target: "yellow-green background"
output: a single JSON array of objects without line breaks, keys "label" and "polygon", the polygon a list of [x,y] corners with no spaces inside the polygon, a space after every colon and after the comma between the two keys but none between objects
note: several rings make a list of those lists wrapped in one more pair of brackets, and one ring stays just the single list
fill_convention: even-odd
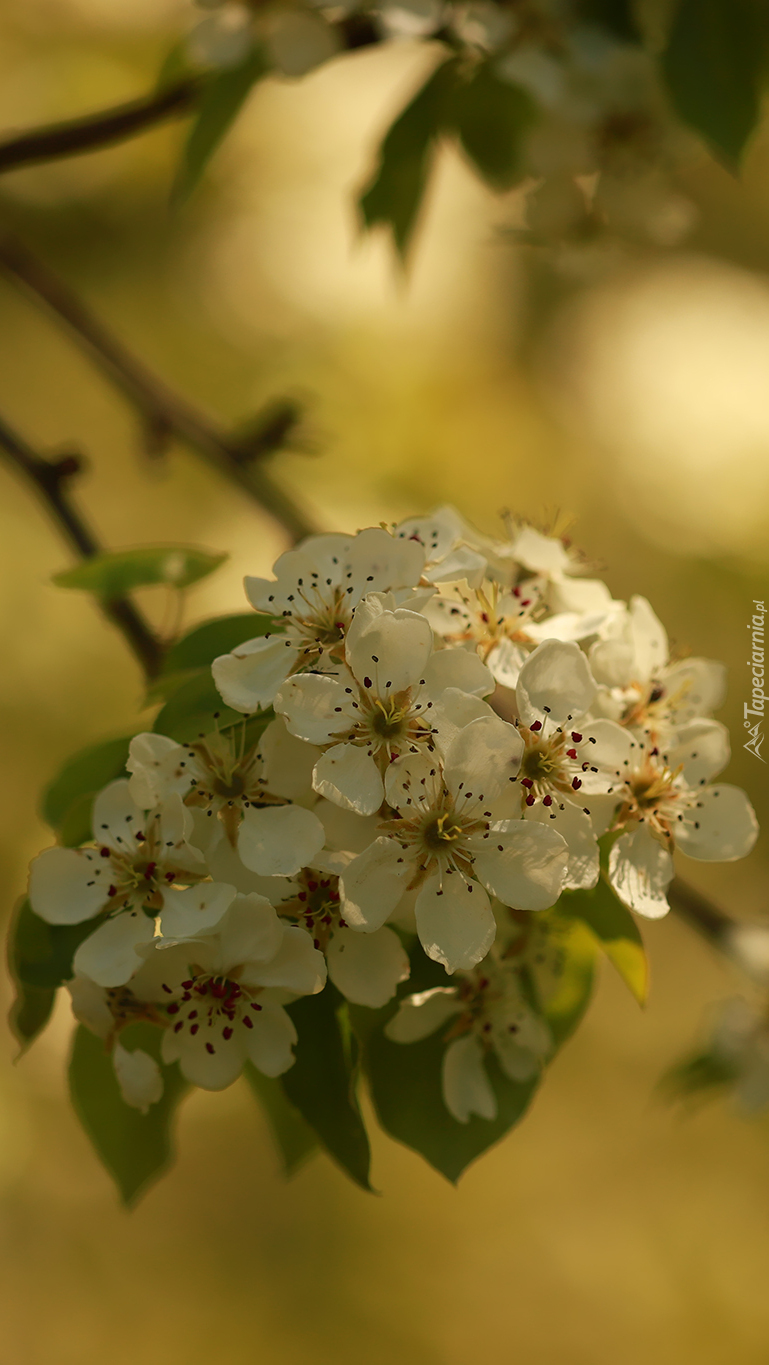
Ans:
[{"label": "yellow-green background", "polygon": [[[351,200],[382,126],[416,79],[425,55],[409,47],[339,61],[302,83],[259,89],[199,195],[182,216],[168,212],[168,187],[182,129],[164,129],[123,147],[0,181],[0,211],[170,381],[227,420],[241,419],[276,392],[308,397],[307,452],[280,457],[274,471],[324,526],[352,528],[450,500],[488,530],[503,507],[541,520],[560,509],[576,517],[572,535],[618,595],[648,594],[678,647],[728,660],[735,756],[729,772],[767,817],[766,767],[740,749],[747,619],[767,588],[769,399],[769,142],[756,142],[741,187],[701,156],[679,177],[701,214],[685,254],[629,253],[614,266],[569,262],[571,285],[509,243],[521,201],[487,195],[452,154],[442,161],[416,255],[404,278],[381,243],[358,240]],[[674,918],[645,927],[652,963],[652,1001],[642,1014],[608,970],[581,1033],[557,1062],[525,1125],[451,1188],[408,1152],[375,1135],[374,1178],[382,1197],[364,1196],[320,1157],[284,1186],[264,1125],[245,1087],[188,1101],[179,1126],[179,1166],[127,1216],[67,1105],[64,1071],[71,1020],[62,1001],[52,1027],[17,1067],[10,1034],[0,1044],[0,1365],[170,1365],[208,1360],[265,1365],[460,1365],[479,1359],[541,1365],[764,1365],[769,1357],[769,1125],[747,1125],[717,1106],[683,1119],[653,1098],[656,1078],[694,1039],[707,1003],[739,990],[738,978]],[[55,326],[12,287],[0,280],[0,411],[42,449],[82,448],[91,468],[76,492],[108,545],[157,540],[197,542],[232,553],[227,568],[189,597],[187,620],[242,608],[241,574],[266,569],[284,543],[274,525],[183,450],[154,461],[142,452],[133,415]],[[27,860],[50,838],[36,814],[37,792],[71,750],[134,725],[141,697],[138,670],[85,597],[54,590],[49,577],[71,558],[27,488],[0,468],[2,770],[0,844],[5,914],[23,887]],[[0,126],[12,129],[140,94],[193,10],[180,0],[5,0],[0,17]],[[767,843],[741,865],[686,870],[735,912],[759,918],[766,910]],[[158,621],[166,604],[146,599]]]}]

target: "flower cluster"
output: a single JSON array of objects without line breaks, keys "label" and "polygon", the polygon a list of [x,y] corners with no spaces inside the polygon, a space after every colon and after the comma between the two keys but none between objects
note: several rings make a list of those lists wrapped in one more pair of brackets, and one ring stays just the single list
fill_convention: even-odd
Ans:
[{"label": "flower cluster", "polygon": [[[212,662],[223,709],[182,741],[154,730],[132,739],[125,775],[106,786],[93,803],[93,840],[82,846],[47,848],[32,863],[29,892],[33,912],[51,925],[82,925],[70,986],[75,1015],[107,1041],[125,1100],[143,1109],[159,1100],[162,1072],[151,1056],[122,1046],[122,1028],[141,1019],[162,1029],[162,1062],[178,1062],[186,1079],[209,1090],[229,1086],[247,1062],[272,1078],[291,1068],[297,1036],[291,1002],[323,991],[327,979],[352,1005],[390,1009],[387,1038],[404,1044],[442,1032],[444,1102],[459,1123],[498,1112],[488,1066],[519,1083],[537,1075],[554,1049],[545,1015],[549,978],[558,976],[558,915],[546,915],[565,892],[590,892],[603,876],[622,905],[649,918],[665,914],[675,849],[699,860],[732,860],[748,854],[756,837],[756,820],[743,792],[713,781],[730,757],[727,732],[710,714],[723,700],[723,668],[705,659],[671,659],[663,627],[644,598],[618,602],[561,538],[514,524],[503,540],[482,536],[449,507],[392,527],[315,536],[278,558],[271,578],[246,578],[246,593],[256,612],[253,637]],[[407,992],[415,952],[445,969],[445,984]]]}]

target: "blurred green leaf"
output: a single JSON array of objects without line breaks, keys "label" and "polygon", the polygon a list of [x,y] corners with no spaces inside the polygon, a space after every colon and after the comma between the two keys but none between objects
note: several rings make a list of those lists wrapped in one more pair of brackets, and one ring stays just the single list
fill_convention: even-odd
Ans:
[{"label": "blurred green leaf", "polygon": [[54,1006],[56,989],[29,986],[23,983],[17,983],[16,996],[9,1013],[9,1024],[14,1035],[24,1051],[44,1029],[50,1018]]},{"label": "blurred green leaf", "polygon": [[[82,818],[83,807],[80,805],[80,816],[73,814],[73,808],[85,798],[91,798],[112,780],[126,776],[125,764],[128,754],[129,738],[122,737],[86,747],[68,760],[44,790],[42,798],[42,816],[58,832],[69,819]],[[83,840],[74,841],[70,838],[68,842],[82,842],[91,837],[90,814]]]},{"label": "blurred green leaf", "polygon": [[618,899],[602,877],[595,888],[589,891],[581,890],[565,893],[559,905],[566,912],[576,916],[588,925],[603,949],[639,1003],[644,1004],[647,998],[649,981],[648,962],[640,932],[630,911]]},{"label": "blurred green leaf", "polygon": [[594,935],[580,921],[564,919],[559,925],[560,900],[553,919],[560,931],[558,940],[563,957],[556,993],[543,1004],[543,1014],[547,1021],[557,1050],[571,1037],[584,1016],[592,996],[597,948]]},{"label": "blurred green leaf", "polygon": [[300,999],[287,1007],[298,1032],[295,1064],[281,1079],[285,1093],[317,1135],[326,1150],[357,1184],[367,1190],[372,1189],[369,1180],[370,1154],[369,1144],[355,1092],[356,1072],[356,1057],[350,1057],[340,1016],[347,1007],[329,982],[320,994]]},{"label": "blurred green leaf", "polygon": [[184,546],[166,545],[162,546],[147,546],[97,555],[71,569],[54,576],[53,582],[61,587],[91,591],[106,599],[113,599],[140,587],[155,585],[166,585],[183,590],[212,572],[228,557],[226,553],[215,553]]},{"label": "blurred green leaf", "polygon": [[462,147],[479,174],[495,189],[506,190],[518,183],[524,176],[523,147],[525,134],[539,116],[537,107],[525,90],[498,77],[489,63],[482,63],[472,74],[469,80],[457,84],[450,101],[452,122]]},{"label": "blurred green leaf", "polygon": [[769,51],[769,10],[765,0],[678,0],[661,65],[676,110],[683,121],[699,132],[718,157],[732,170],[738,166],[747,142],[758,120]]},{"label": "blurred green leaf", "polygon": [[359,205],[364,224],[369,229],[380,223],[389,227],[400,255],[405,256],[414,230],[429,176],[436,143],[445,130],[447,119],[451,122],[450,99],[456,85],[458,69],[457,59],[452,57],[441,63],[391,126],[380,147],[376,170],[360,196]]},{"label": "blurred green leaf", "polygon": [[254,85],[269,72],[269,65],[263,50],[258,48],[251,52],[243,63],[212,76],[203,91],[184,149],[173,192],[174,201],[180,203],[188,199],[197,186],[209,162],[239,113]]},{"label": "blurred green leaf", "polygon": [[[172,1122],[180,1100],[189,1088],[176,1066],[161,1066],[165,1090],[160,1101],[150,1107],[146,1115],[126,1104],[122,1098],[111,1059],[103,1041],[80,1025],[75,1034],[69,1069],[70,1092],[73,1105],[83,1126],[104,1165],[115,1180],[124,1203],[129,1205],[173,1163]],[[121,1033],[120,1043],[130,1051],[141,1048],[159,1061],[162,1030],[147,1024],[134,1024]]]},{"label": "blurred green leaf", "polygon": [[73,925],[50,925],[34,913],[28,900],[24,899],[16,909],[9,931],[8,942],[8,958],[11,974],[18,983],[40,989],[53,989],[72,978],[72,959],[77,948],[84,938],[93,931],[99,921],[95,917]]},{"label": "blurred green leaf", "polygon": [[220,617],[199,624],[172,646],[166,654],[163,665],[163,674],[172,674],[177,672],[210,666],[215,658],[230,652],[246,641],[278,629],[270,617],[251,612],[242,614]]},{"label": "blurred green leaf", "polygon": [[319,1148],[317,1136],[298,1110],[288,1099],[279,1079],[265,1076],[249,1062],[245,1068],[246,1079],[255,1095],[265,1110],[271,1132],[281,1159],[285,1176],[289,1177],[299,1170]]},{"label": "blurred green leaf", "polygon": [[664,1074],[659,1083],[659,1090],[669,1099],[685,1099],[714,1092],[733,1083],[738,1074],[736,1066],[728,1058],[709,1052],[703,1052],[685,1059],[672,1067]]}]

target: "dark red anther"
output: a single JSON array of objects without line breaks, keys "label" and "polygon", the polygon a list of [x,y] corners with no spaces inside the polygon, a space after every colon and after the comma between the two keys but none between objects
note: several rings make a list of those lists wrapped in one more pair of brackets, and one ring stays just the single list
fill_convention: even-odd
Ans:
[{"label": "dark red anther", "polygon": [[137,831],[134,836],[137,842],[144,842],[146,838],[145,834],[141,831]]},{"label": "dark red anther", "polygon": [[253,1022],[249,1016],[244,1015],[242,1021],[244,1025],[250,1029],[253,1028]]},{"label": "dark red anther", "polygon": [[111,851],[107,846],[101,848],[100,852],[100,856],[104,858],[109,857],[111,852]]},{"label": "dark red anther", "polygon": [[184,1020],[179,1020],[174,1026],[174,1032],[177,1033],[183,1028]]},{"label": "dark red anther", "polygon": [[256,1011],[262,1011],[262,1006],[256,1002],[252,1002],[250,1007]]},{"label": "dark red anther", "polygon": [[178,1003],[171,1003],[167,1008],[167,1012],[172,1015],[178,1013],[180,1006]]},{"label": "dark red anther", "polygon": [[578,743],[582,742],[583,737],[581,733],[576,732],[572,732],[571,736],[573,743]]},{"label": "dark red anther", "polygon": [[526,798],[525,804],[529,807],[534,806],[536,799],[534,795],[529,794]]},{"label": "dark red anther", "polygon": [[225,981],[214,981],[212,980],[210,984],[211,994],[218,999],[224,999],[228,992],[228,983]]},{"label": "dark red anther", "polygon": [[346,928],[348,927],[345,921],[340,917],[339,922],[339,927],[342,928]]},{"label": "dark red anther", "polygon": [[198,1012],[195,1008],[195,1010],[189,1012],[188,1017],[191,1020],[197,1018]]},{"label": "dark red anther", "polygon": [[191,1026],[190,1032],[193,1036],[197,1033],[199,1029],[199,1025],[196,1023]]},{"label": "dark red anther", "polygon": [[172,988],[165,983],[161,983],[163,990],[167,993],[172,994]]},{"label": "dark red anther", "polygon": [[108,895],[110,898],[114,897],[117,893],[115,885],[111,885],[108,889]]},{"label": "dark red anther", "polygon": [[232,1028],[228,1026],[223,1029],[223,1038],[228,1041],[232,1036],[233,1032]]},{"label": "dark red anther", "polygon": [[181,984],[183,989],[188,990],[194,985],[193,980],[190,979],[182,982]]},{"label": "dark red anther", "polygon": [[313,893],[318,890],[318,881],[310,881],[308,880],[307,884],[309,891]]},{"label": "dark red anther", "polygon": [[543,806],[549,807],[552,803],[552,797],[549,793],[543,797]]},{"label": "dark red anther", "polygon": [[527,789],[530,789],[533,785],[533,780],[528,778],[522,778],[521,781],[521,785]]},{"label": "dark red anther", "polygon": [[574,777],[572,781],[572,788],[576,791],[580,789],[582,785],[581,779]]},{"label": "dark red anther", "polygon": [[174,872],[169,872],[165,874],[165,879],[171,884],[175,879],[176,875]]},{"label": "dark red anther", "polygon": [[205,1046],[208,1053],[212,1055],[214,1054],[215,1050],[213,1046],[210,1042],[207,1042]]},{"label": "dark red anther", "polygon": [[150,862],[147,866],[145,871],[144,876],[146,880],[150,880],[153,878],[157,865],[155,862]]},{"label": "dark red anther", "polygon": [[538,721],[534,721],[530,727],[532,732],[539,732],[542,728],[542,723]]},{"label": "dark red anther", "polygon": [[578,757],[576,749],[572,748],[567,751],[567,756],[573,760],[577,760]]}]

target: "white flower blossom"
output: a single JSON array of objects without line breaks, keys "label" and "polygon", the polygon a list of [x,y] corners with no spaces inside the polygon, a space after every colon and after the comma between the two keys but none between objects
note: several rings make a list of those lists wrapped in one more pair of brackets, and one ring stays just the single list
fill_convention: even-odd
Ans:
[{"label": "white flower blossom", "polygon": [[451,971],[472,967],[487,954],[497,930],[487,890],[504,903],[535,911],[553,905],[562,887],[567,855],[566,843],[554,830],[515,819],[495,819],[494,805],[517,773],[523,746],[515,728],[492,714],[478,718],[460,730],[448,744],[443,761],[405,758],[387,792],[388,802],[398,810],[397,817],[383,824],[384,834],[351,862],[340,878],[343,915],[348,924],[372,932],[386,922],[409,887],[420,887],[415,904],[417,930],[426,953]]},{"label": "white flower blossom", "polygon": [[674,848],[699,861],[732,861],[747,855],[755,843],[759,828],[751,805],[743,790],[728,784],[710,785],[709,780],[723,769],[729,758],[728,735],[724,727],[714,720],[693,720],[679,731],[674,745],[664,752],[642,740],[633,740],[619,791],[621,803],[615,826],[623,831],[611,848],[608,873],[615,893],[629,908],[652,919],[665,915],[669,908],[666,892],[674,871],[672,855]]},{"label": "white flower blossom", "polygon": [[324,832],[314,813],[290,801],[312,798],[311,777],[318,751],[298,742],[287,732],[281,720],[270,723],[258,744],[243,751],[237,729],[210,735],[189,745],[180,745],[161,734],[145,733],[132,739],[129,752],[130,790],[137,803],[154,803],[176,795],[183,798],[188,807],[204,811],[208,817],[217,816],[246,866],[264,876],[292,875],[312,859],[324,844]]},{"label": "white flower blossom", "polygon": [[234,897],[235,887],[205,880],[209,875],[201,852],[189,843],[193,819],[176,792],[153,811],[145,812],[131,798],[128,781],[122,779],[109,784],[94,800],[93,831],[97,846],[74,849],[56,847],[45,850],[31,863],[29,891],[31,905],[39,916],[51,924],[75,924],[101,916],[99,925],[79,946],[74,957],[74,969],[104,987],[125,984],[139,965],[138,948],[153,937],[155,919],[160,915],[167,933],[184,934],[215,925]]},{"label": "white flower blossom", "polygon": [[347,668],[326,674],[304,673],[288,680],[276,696],[275,707],[284,717],[291,733],[326,749],[315,765],[312,785],[319,794],[362,815],[371,815],[380,809],[385,796],[384,779],[389,767],[405,755],[431,752],[447,699],[452,700],[455,688],[477,697],[493,691],[493,678],[478,658],[463,651],[433,651],[433,633],[427,620],[418,613],[404,609],[390,610],[382,596],[367,597],[358,607],[346,641]]},{"label": "white flower blossom", "polygon": [[351,538],[339,535],[315,536],[280,557],[274,566],[275,580],[246,577],[246,593],[256,610],[275,618],[279,631],[244,643],[231,653],[213,660],[213,678],[226,704],[247,714],[270,705],[287,676],[304,669],[326,667],[344,659],[344,641],[355,607],[365,594],[400,590],[407,596],[418,584],[426,556],[416,540],[395,538],[381,528],[370,528]]},{"label": "white flower blossom", "polygon": [[297,995],[314,994],[321,990],[326,980],[325,961],[303,929],[283,924],[266,898],[253,894],[238,896],[213,932],[186,940],[156,939],[145,951],[146,962],[131,984],[141,997],[155,1000],[169,1022],[161,1043],[163,1060],[168,1063],[178,1060],[183,1074],[193,1083],[209,1090],[223,1089],[236,1079],[248,1059],[267,1076],[278,1076],[293,1064],[293,1048],[298,1036],[284,1005]]}]

